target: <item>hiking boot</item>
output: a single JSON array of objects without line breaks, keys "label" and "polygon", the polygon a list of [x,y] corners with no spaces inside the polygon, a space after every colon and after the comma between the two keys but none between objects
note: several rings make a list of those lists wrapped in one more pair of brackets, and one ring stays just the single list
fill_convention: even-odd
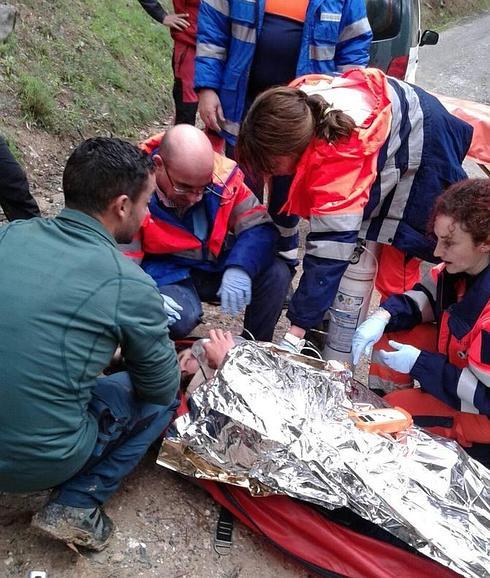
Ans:
[{"label": "hiking boot", "polygon": [[99,507],[89,508],[80,508],[62,505],[50,501],[44,508],[33,517],[31,524],[34,528],[50,536],[67,543],[97,551],[100,551],[106,547],[113,530],[113,522]]}]

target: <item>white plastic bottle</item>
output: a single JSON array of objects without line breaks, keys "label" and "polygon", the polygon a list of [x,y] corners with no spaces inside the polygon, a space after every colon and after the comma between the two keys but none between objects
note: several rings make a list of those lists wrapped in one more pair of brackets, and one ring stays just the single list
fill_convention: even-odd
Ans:
[{"label": "white plastic bottle", "polygon": [[352,338],[358,326],[366,319],[374,285],[377,269],[377,256],[379,252],[379,245],[373,241],[367,241],[361,251],[360,257],[355,255],[343,276],[337,293],[332,304],[325,317],[328,321],[328,333],[322,355],[325,360],[333,359],[347,363],[352,363]]}]

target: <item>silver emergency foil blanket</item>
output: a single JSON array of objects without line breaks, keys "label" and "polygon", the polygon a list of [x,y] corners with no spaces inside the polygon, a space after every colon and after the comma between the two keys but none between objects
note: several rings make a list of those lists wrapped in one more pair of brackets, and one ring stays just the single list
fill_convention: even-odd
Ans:
[{"label": "silver emergency foil blanket", "polygon": [[400,538],[424,554],[464,576],[479,578],[490,577],[490,471],[469,457],[455,442],[431,435],[414,426],[395,437],[362,432],[348,415],[349,411],[383,406],[383,401],[358,383],[351,384],[351,373],[336,362],[323,362],[284,352],[269,344],[247,343],[234,348],[214,378],[198,387],[190,400],[191,413],[176,419],[175,429],[163,443],[157,463],[181,473],[247,487],[254,495],[263,496],[272,493],[282,493],[332,509],[345,506]]}]

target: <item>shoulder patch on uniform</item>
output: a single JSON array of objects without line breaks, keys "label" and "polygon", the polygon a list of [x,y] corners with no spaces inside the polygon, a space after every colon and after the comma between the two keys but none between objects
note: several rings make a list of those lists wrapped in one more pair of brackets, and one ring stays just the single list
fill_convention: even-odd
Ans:
[{"label": "shoulder patch on uniform", "polygon": [[485,330],[482,331],[481,350],[481,359],[482,363],[490,365],[490,332]]}]

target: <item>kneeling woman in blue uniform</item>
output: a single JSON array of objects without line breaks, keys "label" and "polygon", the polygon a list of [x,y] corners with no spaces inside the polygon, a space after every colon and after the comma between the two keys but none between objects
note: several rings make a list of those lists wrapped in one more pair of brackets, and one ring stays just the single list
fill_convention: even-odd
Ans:
[{"label": "kneeling woman in blue uniform", "polygon": [[[442,264],[433,268],[424,280],[410,291],[389,297],[376,312],[358,328],[353,341],[354,364],[363,352],[369,353],[374,344],[373,364],[371,368],[370,385],[390,392],[385,398],[393,405],[404,407],[413,415],[416,423],[444,436],[454,439],[467,448],[468,453],[489,467],[490,459],[490,180],[469,179],[455,184],[439,197],[434,208],[433,229],[438,242],[434,254],[442,260]],[[420,389],[407,388],[410,378],[415,378],[420,384]]]}]

